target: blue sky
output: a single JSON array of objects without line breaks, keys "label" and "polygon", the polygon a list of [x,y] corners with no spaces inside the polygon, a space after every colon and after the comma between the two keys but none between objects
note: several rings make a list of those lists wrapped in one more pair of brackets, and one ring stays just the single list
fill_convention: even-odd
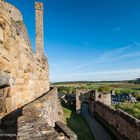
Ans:
[{"label": "blue sky", "polygon": [[[70,81],[89,80],[93,81],[108,80],[121,80],[134,79],[140,76],[140,0],[37,0],[43,2],[45,10],[44,15],[44,30],[45,39],[44,43],[45,49],[45,53],[48,57],[49,61],[50,73],[50,81]],[[34,0],[6,0],[16,6],[22,12],[25,24],[28,30],[29,35],[32,43],[33,48],[35,51],[35,25]]]}]

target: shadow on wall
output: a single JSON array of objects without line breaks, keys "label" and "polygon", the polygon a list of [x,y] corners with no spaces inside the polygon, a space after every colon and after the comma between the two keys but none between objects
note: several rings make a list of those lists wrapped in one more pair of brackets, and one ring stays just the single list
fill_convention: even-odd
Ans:
[{"label": "shadow on wall", "polygon": [[[18,124],[18,118],[23,115],[22,112],[23,108],[33,102],[44,96],[46,93],[44,94],[31,102],[25,105],[20,108],[15,110],[12,112],[11,112],[3,117],[3,118],[0,119],[0,133],[1,137],[0,135],[0,140],[17,140]],[[50,88],[51,91],[53,88]]]},{"label": "shadow on wall", "polygon": [[61,102],[62,106],[63,106],[71,110],[74,110],[78,113],[82,112],[81,111],[82,104],[85,103],[89,104],[89,100],[91,91],[85,91],[85,90],[79,94],[66,94],[64,98],[62,98],[60,97]]},{"label": "shadow on wall", "polygon": [[17,126],[18,116],[19,118],[22,114],[22,109],[18,109],[8,114],[1,119],[0,129],[1,131],[1,135],[2,135],[0,139],[1,140],[16,140],[17,138],[18,124]]},{"label": "shadow on wall", "polygon": [[76,111],[76,100],[74,101],[69,101],[68,99],[66,103],[64,100],[61,100],[61,102],[62,106],[70,110],[75,111]]},{"label": "shadow on wall", "polygon": [[12,112],[11,112],[3,117],[3,118],[0,119],[0,135],[3,135],[1,136],[0,136],[0,140],[17,140],[18,126],[18,118],[23,115],[22,112],[24,107],[29,105],[34,102],[40,98],[42,98],[46,93],[44,94],[31,102],[25,105],[20,108],[15,110]]}]

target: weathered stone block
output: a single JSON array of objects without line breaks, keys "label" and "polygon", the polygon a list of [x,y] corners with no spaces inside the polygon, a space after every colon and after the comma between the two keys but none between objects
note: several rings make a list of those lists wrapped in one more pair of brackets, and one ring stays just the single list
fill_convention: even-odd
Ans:
[{"label": "weathered stone block", "polygon": [[0,115],[2,113],[6,113],[7,109],[6,111],[6,102],[5,98],[1,99],[0,100]]},{"label": "weathered stone block", "polygon": [[3,42],[4,39],[3,34],[3,30],[0,26],[0,42]]},{"label": "weathered stone block", "polygon": [[1,71],[0,72],[0,86],[9,85],[10,75],[11,74]]},{"label": "weathered stone block", "polygon": [[77,140],[77,138],[76,134],[63,123],[59,121],[58,120],[55,124],[55,128],[60,132],[64,133],[64,135],[65,135],[71,140]]}]

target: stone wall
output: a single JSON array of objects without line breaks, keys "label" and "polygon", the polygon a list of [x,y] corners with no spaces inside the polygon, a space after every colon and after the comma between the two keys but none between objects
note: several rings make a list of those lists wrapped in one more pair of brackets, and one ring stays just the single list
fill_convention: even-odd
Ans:
[{"label": "stone wall", "polygon": [[3,109],[0,109],[0,114],[5,113],[3,114],[8,113],[32,101],[45,93],[49,91],[48,69],[48,61],[45,57],[39,61],[35,54],[33,54],[32,47],[29,40],[27,31],[24,24],[22,20],[22,16],[19,10],[6,2],[0,1],[0,77],[0,105],[1,105]]},{"label": "stone wall", "polygon": [[26,105],[10,113],[3,118],[1,118],[0,131],[1,138],[6,140],[10,139],[17,140],[77,140],[77,137],[73,131],[68,128],[63,122],[64,118],[63,117],[63,111],[62,107],[58,98],[57,89],[58,88],[51,88],[51,90],[37,99]]},{"label": "stone wall", "polygon": [[73,140],[77,140],[77,135],[63,123],[59,121],[58,120],[55,124],[55,128],[58,132],[62,132],[68,139]]},{"label": "stone wall", "polygon": [[[59,101],[56,88],[50,89],[49,82],[48,61],[46,56],[44,56],[43,17],[43,3],[35,2],[36,14],[36,54],[33,53],[32,48],[25,25],[24,25],[20,11],[15,7],[1,0],[0,1],[0,136],[2,133],[2,138],[10,140],[11,136],[6,134],[11,134],[13,139],[24,140],[44,140],[48,139],[55,140],[76,140],[71,137],[72,132],[66,125],[62,123],[64,115],[63,116],[63,111]],[[57,124],[57,130],[59,127],[59,131],[55,130],[55,125],[56,121],[60,121]]]},{"label": "stone wall", "polygon": [[98,101],[94,104],[94,113],[100,121],[104,123],[119,139],[124,139],[135,140],[139,140],[140,138],[140,120],[137,119],[132,116],[121,110],[116,110]]},{"label": "stone wall", "polygon": [[22,108],[22,116],[18,118],[18,124],[17,122],[18,127],[17,134],[17,139],[20,140],[32,140],[30,139],[37,140],[44,140],[48,139],[53,140],[76,140],[77,138],[73,131],[72,131],[64,124],[63,123],[63,111],[59,101],[56,88],[52,88],[49,92],[31,103]]},{"label": "stone wall", "polygon": [[77,89],[76,92],[76,112],[79,114],[81,111],[82,103],[87,102],[85,103],[89,103],[89,99],[91,90],[83,90],[85,89],[81,90]]},{"label": "stone wall", "polygon": [[88,103],[89,105],[90,110],[92,108],[93,108],[92,104],[94,103],[92,102],[98,101],[102,102],[102,103],[107,105],[110,106],[111,106],[111,93],[102,93],[95,90],[76,90],[76,112],[79,113],[80,113],[81,108],[83,103]]},{"label": "stone wall", "polygon": [[106,105],[111,106],[111,93],[102,93],[95,91],[94,94],[95,101],[98,101]]},{"label": "stone wall", "polygon": [[14,6],[9,4],[10,3],[3,2],[0,0],[0,4],[1,2],[0,7],[1,11],[2,9],[7,13],[9,13],[4,16],[8,16],[6,17],[10,19],[11,18],[15,21],[23,20],[22,19],[22,15],[20,11]]},{"label": "stone wall", "polygon": [[22,108],[22,112],[23,116],[37,118],[41,118],[45,120],[44,122],[48,124],[49,126],[53,126],[53,127],[55,126],[55,122],[59,120],[63,121],[63,111],[59,101],[58,96],[57,88],[52,88],[49,92],[44,95],[31,103],[27,105]]}]

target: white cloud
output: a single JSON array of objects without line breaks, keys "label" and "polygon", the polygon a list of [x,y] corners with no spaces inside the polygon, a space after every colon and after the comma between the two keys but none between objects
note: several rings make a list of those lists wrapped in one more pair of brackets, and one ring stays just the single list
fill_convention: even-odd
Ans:
[{"label": "white cloud", "polygon": [[[119,65],[122,61],[124,65],[127,61],[127,65],[137,61],[137,64],[140,60],[140,44],[138,43],[134,43],[129,45],[118,49],[112,50],[111,50],[100,55],[99,57],[95,58],[93,56],[93,60],[88,61],[83,63],[77,64],[75,62],[75,64],[71,63],[71,64],[67,61],[66,60],[65,64],[58,65],[58,66],[55,64],[54,63],[50,64],[51,70],[51,75],[50,77],[51,81],[66,81],[89,80],[93,81],[112,80],[125,80],[134,79],[140,77],[140,68],[138,64],[137,68],[139,69],[134,69],[130,66],[128,67],[133,69],[126,69],[120,70],[114,71],[114,68],[112,68],[113,70],[104,71],[104,66],[109,66],[109,68],[112,64],[114,65],[117,61]],[[92,72],[92,68],[94,70],[93,65],[94,67],[98,66],[101,67],[103,71],[98,72]],[[87,69],[89,69],[90,72],[81,73],[84,71],[84,68]],[[130,60],[131,62],[128,61]]]},{"label": "white cloud", "polygon": [[68,74],[53,76],[51,81],[109,81],[124,80],[128,80],[135,79],[139,77],[140,77],[140,69],[130,69],[128,70],[109,71],[102,71],[98,72],[86,73],[80,73],[72,74]]},{"label": "white cloud", "polygon": [[123,29],[122,27],[118,27],[112,30],[115,32],[117,32]]},{"label": "white cloud", "polygon": [[121,61],[129,58],[140,57],[140,49],[139,51],[129,52],[128,53],[129,49],[139,46],[137,45],[139,44],[135,45],[137,44],[132,44],[121,48],[109,51],[104,53],[99,57],[95,59],[95,58],[92,60],[85,63],[76,65],[72,67],[73,70],[77,70],[82,68],[87,67],[91,65],[96,65],[114,62],[119,61]]}]

